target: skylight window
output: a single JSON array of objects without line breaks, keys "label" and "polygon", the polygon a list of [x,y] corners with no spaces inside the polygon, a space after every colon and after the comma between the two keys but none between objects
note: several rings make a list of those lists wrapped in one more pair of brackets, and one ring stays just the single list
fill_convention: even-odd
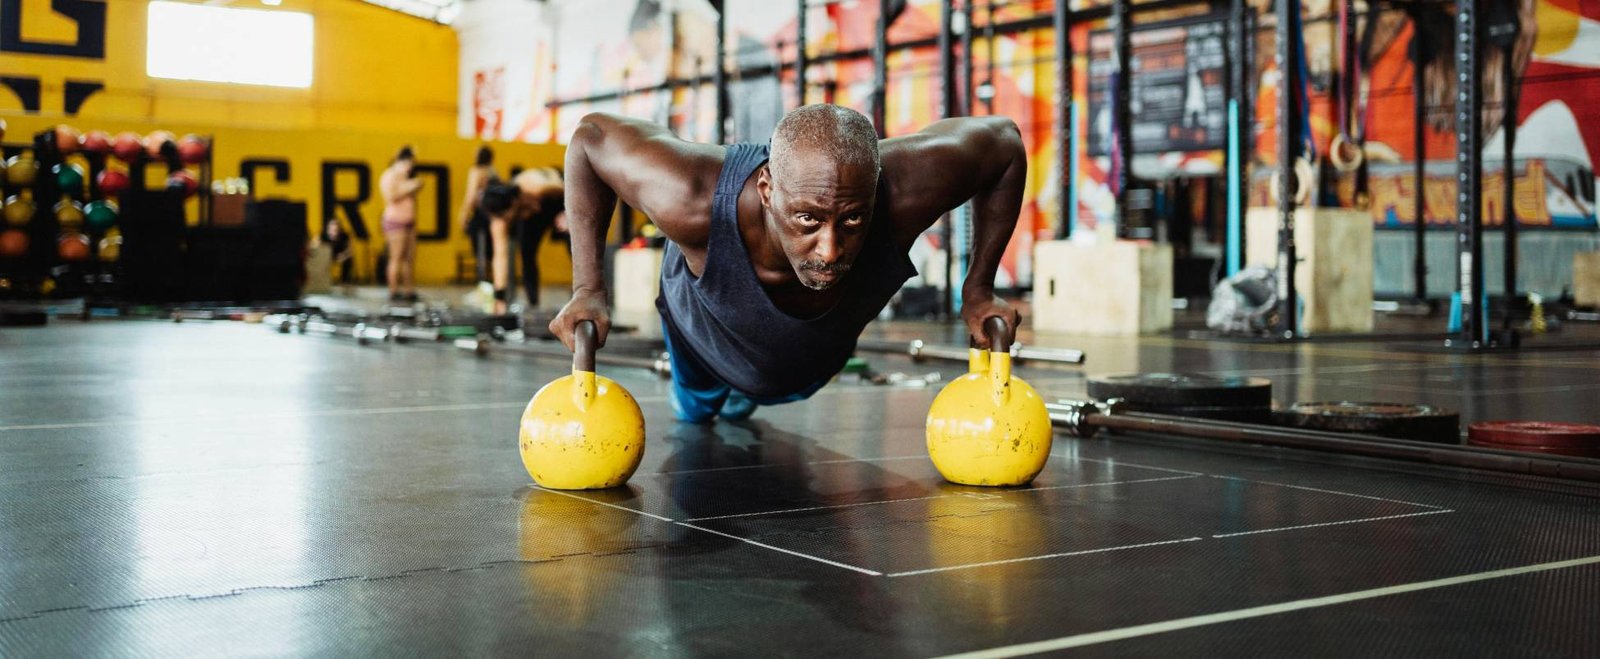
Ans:
[{"label": "skylight window", "polygon": [[173,79],[297,88],[311,87],[313,67],[313,18],[310,14],[286,11],[228,8],[157,0],[149,3],[148,24],[147,72],[150,77]]}]

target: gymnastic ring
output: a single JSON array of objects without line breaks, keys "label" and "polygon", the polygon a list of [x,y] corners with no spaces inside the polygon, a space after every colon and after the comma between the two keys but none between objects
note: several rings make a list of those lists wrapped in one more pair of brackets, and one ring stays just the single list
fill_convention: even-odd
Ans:
[{"label": "gymnastic ring", "polygon": [[[1298,158],[1294,166],[1296,177],[1296,187],[1294,198],[1296,206],[1304,206],[1311,200],[1311,185],[1309,181],[1313,178],[1314,171],[1310,161],[1304,158]],[[1269,183],[1269,190],[1272,200],[1276,203],[1279,198],[1281,175],[1281,168],[1276,168],[1271,175]]]},{"label": "gymnastic ring", "polygon": [[1346,173],[1355,171],[1361,166],[1364,160],[1364,149],[1349,139],[1342,131],[1341,132],[1335,135],[1329,150],[1329,160],[1336,170]]}]

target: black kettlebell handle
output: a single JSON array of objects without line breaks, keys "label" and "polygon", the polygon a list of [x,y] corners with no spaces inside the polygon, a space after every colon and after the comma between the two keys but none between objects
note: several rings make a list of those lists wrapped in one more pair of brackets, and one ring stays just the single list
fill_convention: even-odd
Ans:
[{"label": "black kettlebell handle", "polygon": [[595,347],[598,341],[596,324],[591,320],[581,320],[575,325],[573,338],[574,348],[573,367],[574,371],[595,372]]},{"label": "black kettlebell handle", "polygon": [[985,332],[991,343],[989,350],[993,352],[1009,352],[1014,339],[1014,335],[1007,321],[999,316],[991,316],[985,320],[984,326]]}]

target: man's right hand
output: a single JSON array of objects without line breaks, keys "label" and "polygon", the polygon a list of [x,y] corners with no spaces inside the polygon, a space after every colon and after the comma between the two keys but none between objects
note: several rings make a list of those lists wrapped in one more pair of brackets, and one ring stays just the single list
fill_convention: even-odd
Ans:
[{"label": "man's right hand", "polygon": [[596,349],[604,347],[610,326],[607,296],[602,292],[575,292],[574,296],[549,324],[549,330],[570,350],[574,350],[574,341],[575,327],[580,321],[589,320],[594,322],[596,330]]}]

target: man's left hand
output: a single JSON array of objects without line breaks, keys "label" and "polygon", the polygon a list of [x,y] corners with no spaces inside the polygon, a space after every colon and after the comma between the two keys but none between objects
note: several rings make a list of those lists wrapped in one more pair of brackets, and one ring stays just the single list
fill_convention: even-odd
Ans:
[{"label": "man's left hand", "polygon": [[1011,329],[1014,336],[1020,322],[1020,313],[991,291],[965,291],[962,297],[962,316],[969,330],[969,334],[975,338],[978,346],[987,349],[990,343],[983,326],[985,320],[997,316],[1005,320]]}]

